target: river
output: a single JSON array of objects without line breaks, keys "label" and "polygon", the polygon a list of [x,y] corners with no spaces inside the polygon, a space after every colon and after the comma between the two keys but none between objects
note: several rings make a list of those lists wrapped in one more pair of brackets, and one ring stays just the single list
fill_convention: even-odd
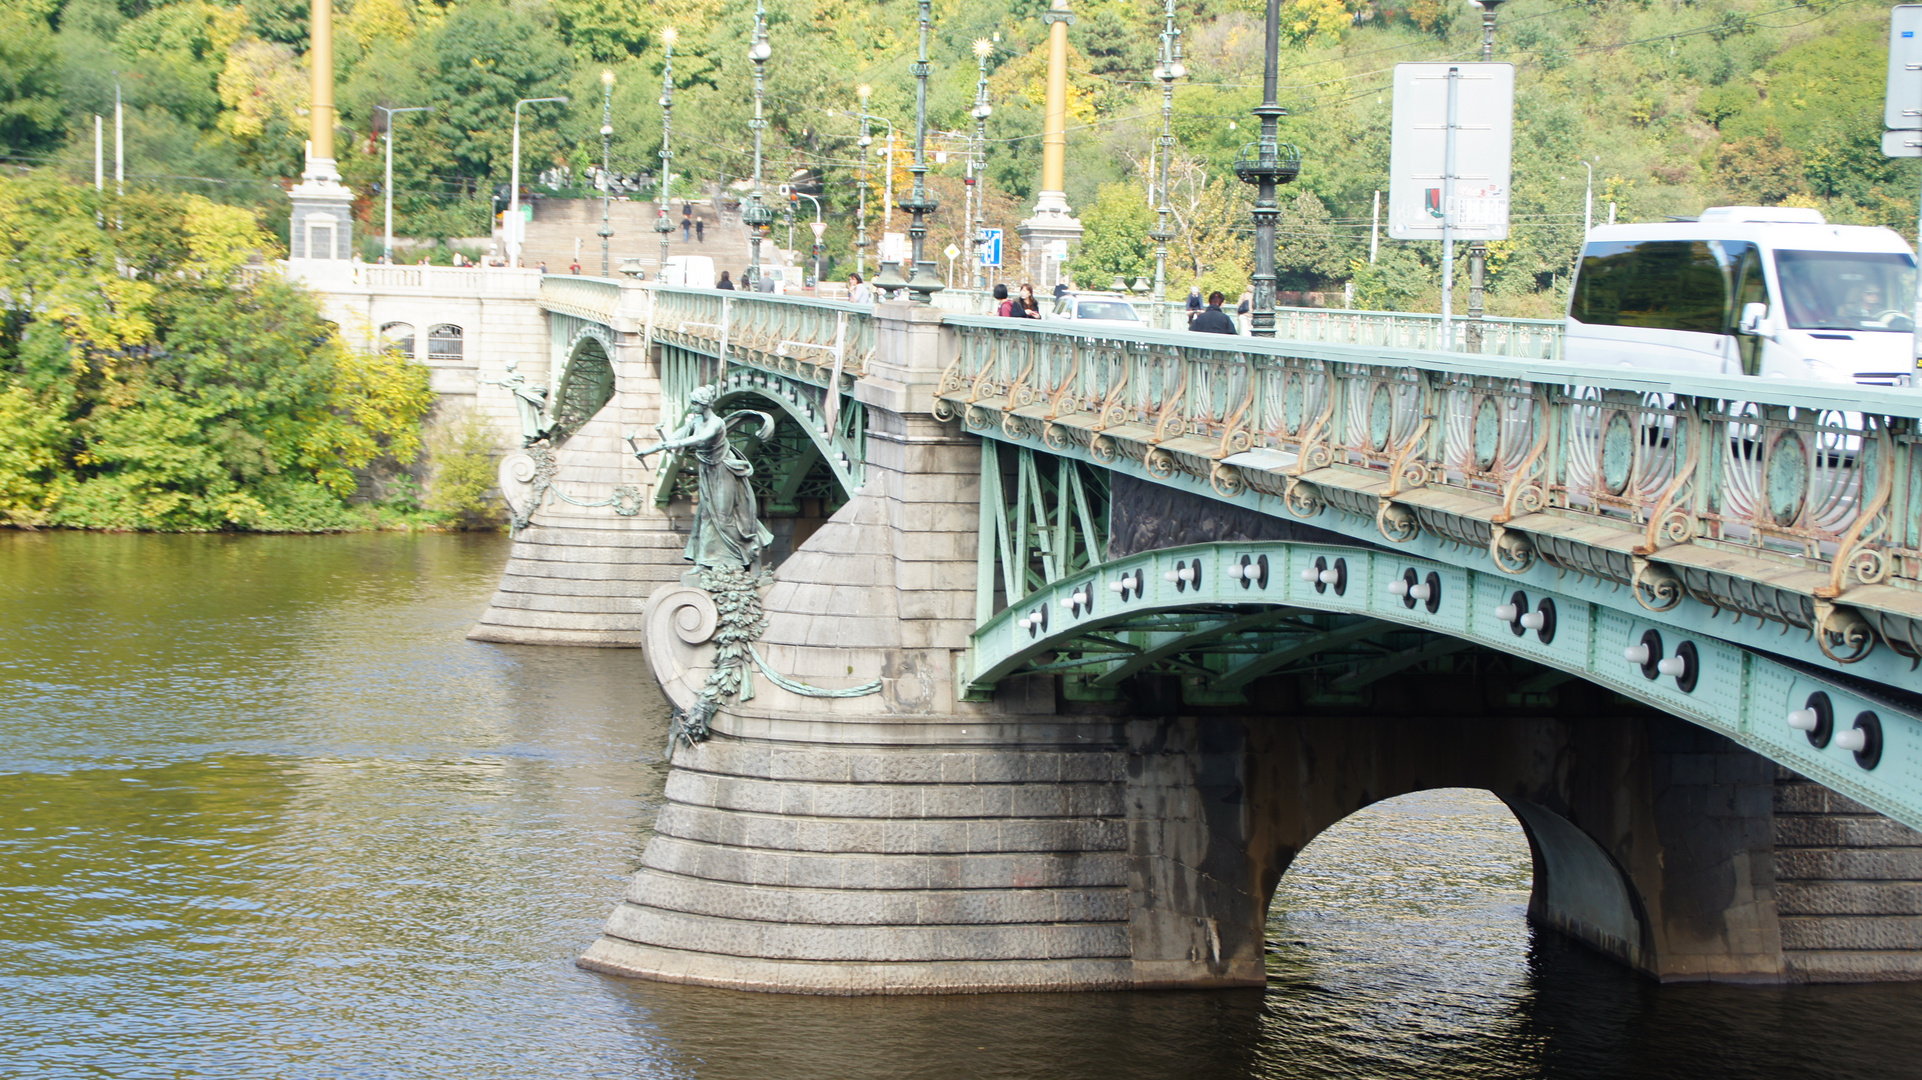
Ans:
[{"label": "river", "polygon": [[1680,1077],[1686,1079],[1922,1076],[1922,987],[1657,987],[1527,924],[1528,851],[1512,818],[1483,792],[1433,791],[1375,806],[1322,836],[1288,874],[1274,908],[1266,991],[842,999],[749,994],[614,979],[575,969],[636,864],[662,797],[665,708],[637,652],[493,646],[463,640],[507,554],[502,536],[181,537],[0,533],[0,1077],[337,1078],[459,1077],[463,1080],[623,1077],[862,1080],[881,1077]]}]

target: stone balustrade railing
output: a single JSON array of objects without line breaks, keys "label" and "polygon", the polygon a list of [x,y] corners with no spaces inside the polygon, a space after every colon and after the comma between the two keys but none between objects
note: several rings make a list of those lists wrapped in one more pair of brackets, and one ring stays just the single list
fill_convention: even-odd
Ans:
[{"label": "stone balustrade railing", "polygon": [[945,410],[970,425],[1100,462],[1126,461],[1157,478],[1186,477],[1231,500],[1251,491],[1279,499],[1297,517],[1314,518],[1328,505],[1374,521],[1377,541],[1405,542],[1422,533],[1481,549],[1515,573],[1539,560],[1570,572],[1631,586],[1650,610],[1666,610],[1686,598],[1812,631],[1835,660],[1857,659],[1881,639],[1906,657],[1922,655],[1922,452],[1915,447],[1922,396],[1906,390],[1563,365],[1414,350],[1250,339],[1195,341],[1198,335],[1161,331],[1113,332],[954,314],[946,319],[960,346],[938,389]]},{"label": "stone balustrade railing", "polygon": [[430,296],[504,298],[533,298],[543,287],[543,275],[536,269],[497,267],[457,267],[390,265],[332,260],[301,260],[284,261],[286,275],[322,292],[342,292],[417,293]]}]

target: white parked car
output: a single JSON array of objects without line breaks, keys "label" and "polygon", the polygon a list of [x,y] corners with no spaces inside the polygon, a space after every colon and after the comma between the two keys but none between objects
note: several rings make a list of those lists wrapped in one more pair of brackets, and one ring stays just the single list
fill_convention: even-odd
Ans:
[{"label": "white parked car", "polygon": [[1137,308],[1133,299],[1122,294],[1109,292],[1069,292],[1054,300],[1052,311],[1047,318],[1085,324],[1139,328],[1150,327],[1150,321]]},{"label": "white parked car", "polygon": [[1601,226],[1590,231],[1570,297],[1563,357],[1575,362],[1882,385],[1896,384],[1916,370],[1913,335],[1917,283],[1915,253],[1897,233],[1885,228],[1827,224],[1819,211],[1795,208],[1721,207],[1707,210],[1695,222]]}]

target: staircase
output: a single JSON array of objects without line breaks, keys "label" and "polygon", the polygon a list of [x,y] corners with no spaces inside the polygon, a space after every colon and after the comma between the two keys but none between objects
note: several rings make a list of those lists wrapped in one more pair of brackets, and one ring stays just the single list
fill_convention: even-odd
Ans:
[{"label": "staircase", "polygon": [[[596,199],[537,198],[533,202],[533,219],[527,226],[522,255],[523,265],[533,267],[544,261],[550,273],[566,273],[577,252],[582,274],[598,276],[601,272],[601,246],[602,202]],[[726,270],[737,282],[750,260],[749,242],[737,213],[719,214],[711,198],[693,202],[694,218],[705,223],[704,238],[683,240],[680,227],[682,200],[675,200],[670,206],[670,256],[701,255],[714,259],[716,274]],[[659,270],[660,252],[656,203],[616,200],[608,205],[608,215],[613,234],[610,241],[609,273],[616,276],[624,259],[636,258],[650,281]],[[763,245],[763,258],[771,264],[779,258],[773,243]]]}]

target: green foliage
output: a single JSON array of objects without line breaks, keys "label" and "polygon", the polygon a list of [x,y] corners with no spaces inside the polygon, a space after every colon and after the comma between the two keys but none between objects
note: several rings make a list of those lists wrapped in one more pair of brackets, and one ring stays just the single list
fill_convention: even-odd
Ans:
[{"label": "green foliage", "polygon": [[0,10],[0,154],[11,154],[19,151],[40,152],[56,147],[63,132],[62,111],[58,103],[60,75],[58,54],[53,37],[44,22],[9,10]]},{"label": "green foliage", "polygon": [[1155,225],[1155,213],[1144,204],[1143,191],[1131,184],[1109,184],[1101,187],[1093,205],[1080,211],[1085,235],[1067,268],[1083,288],[1106,289],[1117,274],[1130,284],[1139,276],[1153,276],[1153,242],[1149,236]]},{"label": "green foliage", "polygon": [[430,440],[432,482],[425,503],[426,508],[465,529],[497,528],[501,520],[501,501],[493,494],[497,484],[497,465],[494,453],[495,436],[482,418],[470,411],[440,426]]},{"label": "green foliage", "polygon": [[358,469],[386,455],[406,459],[419,453],[418,423],[432,403],[425,370],[395,354],[361,355],[346,348],[306,293],[272,275],[253,281],[241,275],[249,260],[271,246],[249,213],[195,196],[136,194],[118,200],[35,173],[0,181],[0,295],[10,299],[6,334],[0,336],[0,513],[12,522],[110,529],[311,531],[351,527],[356,519],[344,508]]}]

